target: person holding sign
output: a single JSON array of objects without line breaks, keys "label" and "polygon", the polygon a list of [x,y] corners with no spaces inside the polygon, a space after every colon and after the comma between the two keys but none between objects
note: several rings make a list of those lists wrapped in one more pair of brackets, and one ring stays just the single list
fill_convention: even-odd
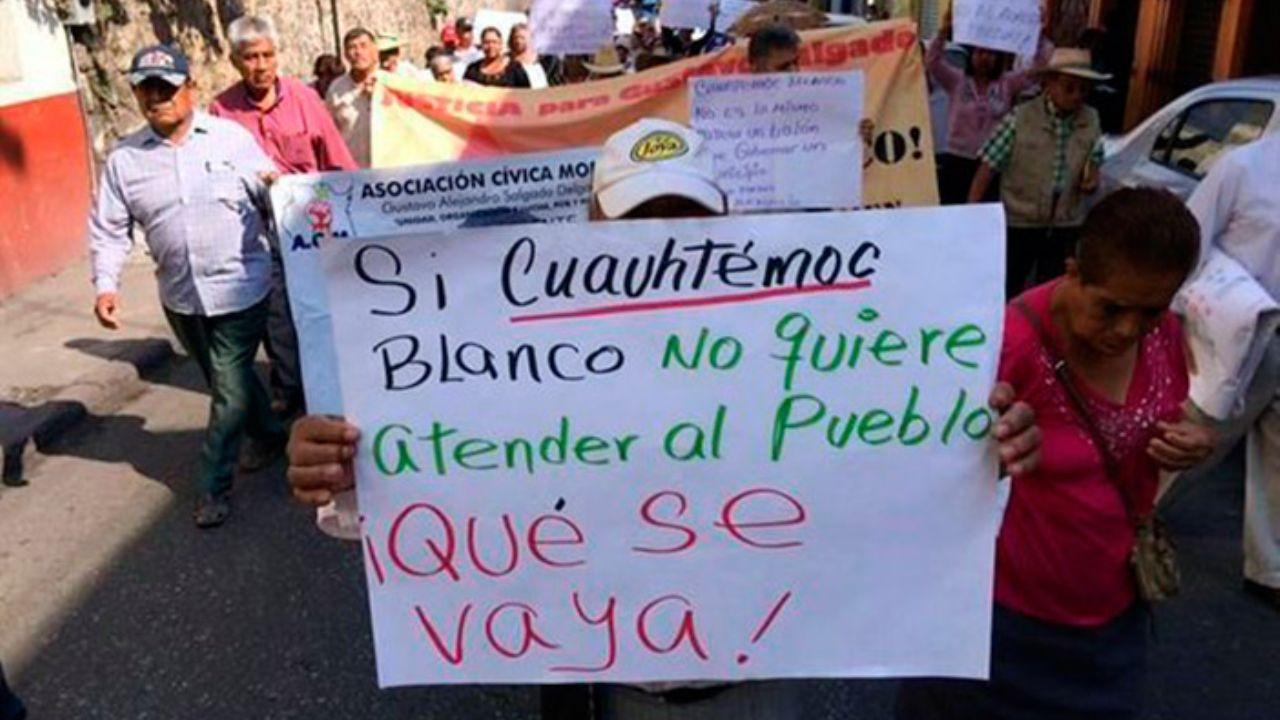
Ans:
[{"label": "person holding sign", "polygon": [[1025,102],[1006,115],[980,152],[981,162],[969,191],[969,202],[982,202],[997,173],[1001,176],[1000,193],[1008,221],[1006,295],[1011,298],[1020,292],[1033,268],[1040,283],[1061,275],[1085,216],[1084,197],[1098,190],[1099,168],[1103,159],[1100,124],[1097,112],[1084,104],[1093,82],[1110,78],[1093,70],[1089,51],[1071,48],[1056,49],[1049,64],[1041,71],[1045,89],[1044,95]]},{"label": "person holding sign", "polygon": [[[613,135],[597,163],[593,179],[594,219],[608,220],[715,216],[725,213],[725,198],[715,181],[700,137],[682,126],[649,118]],[[720,683],[649,686],[644,690],[620,687],[600,688],[600,706],[606,718],[665,717],[681,718],[722,717],[751,713],[763,717],[799,717],[792,683]],[[360,430],[341,419],[311,416],[296,423],[291,434],[289,478],[296,498],[308,504],[325,504],[338,492],[353,487],[352,461],[356,453]],[[1028,405],[1014,402],[1012,388],[1000,385],[992,394],[991,404],[1001,412],[996,425],[1000,456],[1008,469],[1020,474],[1036,467],[1040,437]],[[974,481],[991,482],[991,477]]]},{"label": "person holding sign", "polygon": [[1171,193],[1153,189],[1122,189],[1100,202],[1085,220],[1076,259],[1068,259],[1066,276],[1032,289],[1015,300],[1007,312],[999,374],[1034,410],[1043,433],[1043,460],[1034,471],[1012,471],[1013,487],[998,540],[990,681],[916,680],[902,684],[895,715],[901,720],[941,718],[1042,718],[1117,719],[1138,717],[1149,602],[1160,598],[1139,590],[1139,573],[1131,567],[1140,520],[1150,522],[1161,470],[1181,470],[1204,461],[1213,449],[1212,434],[1181,418],[1189,383],[1180,326],[1167,307],[1197,261],[1200,231],[1186,207]]},{"label": "person holding sign", "polygon": [[1054,49],[1047,37],[1047,13],[1038,50],[1031,69],[1015,72],[1006,72],[1013,58],[1007,53],[976,46],[970,46],[963,71],[952,66],[945,57],[945,46],[952,36],[952,13],[948,11],[941,28],[929,45],[926,55],[926,66],[932,80],[947,96],[947,133],[939,167],[939,187],[942,204],[964,204],[979,163],[978,155],[984,142],[1011,108],[1019,95],[1032,87],[1036,80],[1035,72],[1048,61]]},{"label": "person holding sign", "polygon": [[464,75],[464,80],[484,86],[504,88],[531,88],[531,80],[520,63],[503,53],[502,33],[496,28],[490,27],[484,29],[481,34],[481,49],[484,56],[468,66]]},{"label": "person holding sign", "polygon": [[[1220,431],[1223,438],[1219,451],[1224,454],[1246,434],[1248,448],[1245,477],[1244,548],[1246,590],[1280,610],[1280,334],[1254,331],[1251,346],[1259,359],[1256,366],[1234,378],[1222,377],[1193,386],[1187,409],[1189,416]],[[1280,135],[1271,135],[1230,152],[1215,164],[1187,202],[1200,224],[1205,254],[1220,252],[1238,263],[1255,280],[1261,293],[1280,303],[1280,200],[1275,189],[1280,181]],[[1203,319],[1212,326],[1229,326],[1230,314],[1217,307]],[[1234,411],[1221,412],[1215,395],[1235,396]],[[1239,383],[1235,393],[1228,390],[1232,382]]]}]

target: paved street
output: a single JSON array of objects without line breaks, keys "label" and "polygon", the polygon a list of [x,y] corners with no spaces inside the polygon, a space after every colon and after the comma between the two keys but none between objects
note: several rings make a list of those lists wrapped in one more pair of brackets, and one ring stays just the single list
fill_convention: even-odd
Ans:
[{"label": "paved street", "polygon": [[[183,362],[146,378],[150,391],[109,417],[95,417],[50,449],[25,488],[0,490],[0,654],[36,720],[284,718],[536,718],[536,693],[526,688],[423,688],[384,692],[377,691],[359,555],[352,546],[327,539],[314,530],[310,513],[289,502],[280,465],[241,480],[237,486],[237,513],[221,531],[197,532],[189,522],[190,472],[207,406],[193,365]],[[1280,617],[1239,592],[1240,471],[1238,458],[1181,498],[1171,514],[1182,542],[1186,595],[1158,614],[1147,718],[1274,719],[1280,695]],[[888,718],[893,682],[814,682],[809,718]]]}]

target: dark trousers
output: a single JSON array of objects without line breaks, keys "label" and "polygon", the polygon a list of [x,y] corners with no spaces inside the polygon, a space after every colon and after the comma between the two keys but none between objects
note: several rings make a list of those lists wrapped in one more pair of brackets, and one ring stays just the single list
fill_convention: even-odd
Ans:
[{"label": "dark trousers", "polygon": [[264,300],[245,310],[214,317],[181,314],[166,310],[166,317],[176,337],[193,360],[197,363],[210,387],[212,399],[208,425],[197,469],[197,483],[201,493],[219,493],[230,489],[241,441],[245,434],[262,442],[280,442],[284,435],[283,428],[271,411],[269,396],[254,369],[255,355],[265,333],[268,302]]},{"label": "dark trousers", "polygon": [[[942,205],[958,205],[967,204],[969,192],[980,161],[976,159],[946,153],[936,156],[940,197]],[[995,177],[991,183],[983,200],[987,202],[999,201],[999,178]]]},{"label": "dark trousers", "polygon": [[272,288],[268,300],[268,312],[265,345],[270,364],[269,378],[273,399],[280,401],[284,406],[284,416],[304,412],[305,408],[299,360],[298,342],[286,288],[283,263],[279,252],[272,250]]},{"label": "dark trousers", "polygon": [[1049,623],[997,606],[994,610],[990,681],[915,679],[901,682],[895,709],[895,720],[1134,720],[1140,713],[1149,613],[1145,605],[1136,604],[1116,618],[1100,627],[1075,627]]},{"label": "dark trousers", "polygon": [[1025,290],[1029,284],[1037,285],[1062,275],[1065,269],[1065,260],[1074,255],[1075,244],[1079,234],[1079,228],[1022,228],[1008,227],[1006,242],[1006,299],[1012,299]]},{"label": "dark trousers", "polygon": [[2,665],[0,665],[0,720],[24,720],[27,714],[22,702],[10,689],[5,678]]}]

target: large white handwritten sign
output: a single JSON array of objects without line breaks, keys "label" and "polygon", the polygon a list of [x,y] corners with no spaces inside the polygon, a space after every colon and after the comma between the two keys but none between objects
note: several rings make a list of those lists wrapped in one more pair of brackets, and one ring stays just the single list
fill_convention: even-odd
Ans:
[{"label": "large white handwritten sign", "polygon": [[571,54],[592,54],[611,41],[615,25],[611,0],[534,0],[530,12],[530,24],[535,46],[540,53],[566,55]]},{"label": "large white handwritten sign", "polygon": [[422,238],[366,239],[323,247],[336,328],[345,408],[363,432],[355,468],[380,683],[558,682],[898,675],[986,676],[990,638],[996,470],[986,399],[993,382],[1002,318],[1003,218],[998,205],[956,208],[493,228]]},{"label": "large white handwritten sign", "polygon": [[328,298],[317,250],[325,240],[412,233],[417,234],[502,221],[505,211],[523,211],[544,222],[577,222],[586,220],[590,203],[590,182],[598,149],[586,148],[548,153],[507,156],[496,160],[459,162],[354,172],[283,176],[272,187],[272,202],[279,233],[291,310],[297,331],[306,401],[310,413],[342,413]]},{"label": "large white handwritten sign", "polygon": [[1041,0],[954,0],[954,39],[958,43],[993,49],[1029,57],[1035,55],[1041,31]]},{"label": "large white handwritten sign", "polygon": [[863,73],[825,73],[700,77],[690,79],[691,125],[705,138],[714,156],[718,182],[727,194],[733,210],[853,208],[861,205],[862,141],[859,131],[863,99]]}]

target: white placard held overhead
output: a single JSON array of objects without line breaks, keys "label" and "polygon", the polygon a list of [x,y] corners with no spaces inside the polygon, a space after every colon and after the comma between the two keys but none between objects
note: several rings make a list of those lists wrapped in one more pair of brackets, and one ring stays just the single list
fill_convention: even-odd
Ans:
[{"label": "white placard held overhead", "polygon": [[363,432],[354,464],[379,685],[737,680],[789,677],[986,676],[989,665],[995,538],[997,460],[987,399],[995,378],[1003,315],[1004,219],[998,204],[942,208],[498,227],[421,237],[362,238],[321,248],[335,322],[344,409]]},{"label": "white placard held overhead", "polygon": [[[708,28],[710,24],[710,0],[663,0],[659,19],[664,27],[679,28]],[[720,8],[716,23],[717,30],[723,32],[728,30],[739,18],[757,4],[748,0],[720,0]]]},{"label": "white placard held overhead", "polygon": [[608,0],[534,0],[530,11],[531,25],[535,45],[540,53],[560,55],[579,54],[591,55],[612,40],[615,26],[612,3]]},{"label": "white placard held overhead", "polygon": [[273,184],[271,195],[285,268],[288,293],[299,343],[301,369],[308,410],[313,413],[342,414],[329,304],[319,257],[319,247],[331,241],[344,242],[356,237],[410,234],[425,238],[429,233],[492,221],[505,211],[521,211],[547,223],[586,221],[589,209],[591,176],[599,149],[587,148],[556,152],[508,156],[496,159],[349,172],[283,176]]},{"label": "white placard held overhead", "polygon": [[732,210],[820,209],[851,208],[861,205],[863,142],[859,132],[863,102],[863,76],[862,72],[832,73],[827,72],[690,78],[691,125],[707,140],[715,161],[717,180],[728,195]]},{"label": "white placard held overhead", "polygon": [[511,28],[517,24],[530,22],[528,18],[524,13],[519,12],[501,11],[484,8],[477,10],[473,22],[477,42],[484,29],[491,27],[497,28],[502,35],[504,50],[507,46]]},{"label": "white placard held overhead", "polygon": [[953,37],[955,42],[1007,52],[1026,57],[1035,56],[1041,32],[1041,0],[954,0],[953,11]]}]

